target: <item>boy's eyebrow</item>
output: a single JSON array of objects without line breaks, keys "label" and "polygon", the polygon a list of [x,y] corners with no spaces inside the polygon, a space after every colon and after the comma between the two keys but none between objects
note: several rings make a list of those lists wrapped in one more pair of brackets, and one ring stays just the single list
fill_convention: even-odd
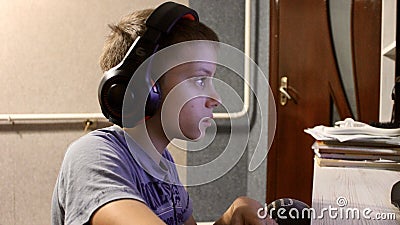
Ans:
[{"label": "boy's eyebrow", "polygon": [[197,73],[198,72],[202,72],[208,75],[212,75],[213,74],[210,70],[203,68],[198,68],[200,69],[196,69],[195,72]]}]

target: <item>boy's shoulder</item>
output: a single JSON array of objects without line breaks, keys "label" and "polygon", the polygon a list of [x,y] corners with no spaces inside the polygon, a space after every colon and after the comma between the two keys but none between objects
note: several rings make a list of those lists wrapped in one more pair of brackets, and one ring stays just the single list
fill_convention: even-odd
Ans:
[{"label": "boy's shoulder", "polygon": [[119,127],[115,125],[103,128],[97,129],[86,134],[74,141],[71,145],[76,144],[89,143],[87,144],[94,143],[98,143],[96,144],[103,143],[116,143],[125,142],[124,131]]},{"label": "boy's shoulder", "polygon": [[66,154],[67,157],[72,157],[72,158],[80,156],[81,157],[85,155],[92,155],[98,154],[101,152],[110,152],[119,151],[126,148],[127,146],[124,135],[124,131],[120,128],[116,126],[111,126],[109,127],[101,128],[90,132],[82,136],[70,144],[68,147]]}]

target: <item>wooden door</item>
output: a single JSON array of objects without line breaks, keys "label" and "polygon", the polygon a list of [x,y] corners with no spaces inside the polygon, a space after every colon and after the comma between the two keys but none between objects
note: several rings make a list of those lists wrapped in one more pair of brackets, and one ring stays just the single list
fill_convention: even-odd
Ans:
[{"label": "wooden door", "polygon": [[[279,198],[291,197],[311,205],[313,166],[313,153],[311,149],[314,139],[310,136],[304,133],[304,129],[320,125],[332,125],[332,109],[334,105],[341,119],[353,116],[341,80],[337,61],[332,41],[328,9],[328,2],[324,0],[270,0],[271,18],[270,31],[270,83],[275,99],[277,114],[277,121],[276,132],[271,149],[268,154],[267,177],[267,203]],[[379,94],[376,90],[379,86],[379,76],[380,38],[376,39],[375,37],[380,37],[380,20],[376,21],[365,17],[380,11],[379,4],[378,9],[359,11],[365,6],[371,7],[369,3],[378,1],[357,1],[352,2],[352,36],[361,39],[362,32],[366,32],[366,38],[374,37],[368,45],[363,45],[360,49],[360,42],[352,39],[353,67],[357,104],[362,105],[369,101],[369,109],[361,107],[357,109],[355,117],[367,122],[378,120]],[[287,87],[283,89],[293,98],[284,105],[280,103],[282,93],[279,89],[282,83],[283,77],[287,77]],[[370,26],[366,31],[360,29],[360,25]],[[378,50],[377,55],[366,49],[376,49],[377,46]],[[369,34],[374,32],[379,28],[378,33]],[[361,21],[360,17],[364,19],[365,24]],[[373,23],[375,27],[371,27],[370,23]]]}]

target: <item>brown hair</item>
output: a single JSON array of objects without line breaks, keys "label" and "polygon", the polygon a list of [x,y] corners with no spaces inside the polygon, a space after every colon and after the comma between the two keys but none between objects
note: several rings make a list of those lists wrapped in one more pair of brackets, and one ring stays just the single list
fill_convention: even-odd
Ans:
[{"label": "brown hair", "polygon": [[[129,48],[137,37],[143,35],[146,29],[145,22],[153,11],[153,9],[147,9],[143,10],[137,11],[123,17],[119,23],[113,25],[109,25],[111,32],[106,39],[103,51],[100,57],[100,66],[103,72],[107,71],[118,64],[122,60]],[[212,29],[200,22],[188,20],[189,19],[180,19],[174,26],[168,36],[164,37],[160,42],[160,49],[164,48],[177,43],[194,40],[202,40],[219,41],[217,34]]]}]

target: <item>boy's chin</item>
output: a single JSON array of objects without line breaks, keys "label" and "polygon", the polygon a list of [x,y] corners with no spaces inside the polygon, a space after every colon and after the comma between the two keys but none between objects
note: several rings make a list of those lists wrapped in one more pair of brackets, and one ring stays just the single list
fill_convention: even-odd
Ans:
[{"label": "boy's chin", "polygon": [[187,141],[193,142],[197,142],[201,140],[205,137],[206,131],[205,133],[205,129],[201,129],[197,132],[193,133],[189,135],[185,134],[185,137],[179,139],[181,139]]}]

